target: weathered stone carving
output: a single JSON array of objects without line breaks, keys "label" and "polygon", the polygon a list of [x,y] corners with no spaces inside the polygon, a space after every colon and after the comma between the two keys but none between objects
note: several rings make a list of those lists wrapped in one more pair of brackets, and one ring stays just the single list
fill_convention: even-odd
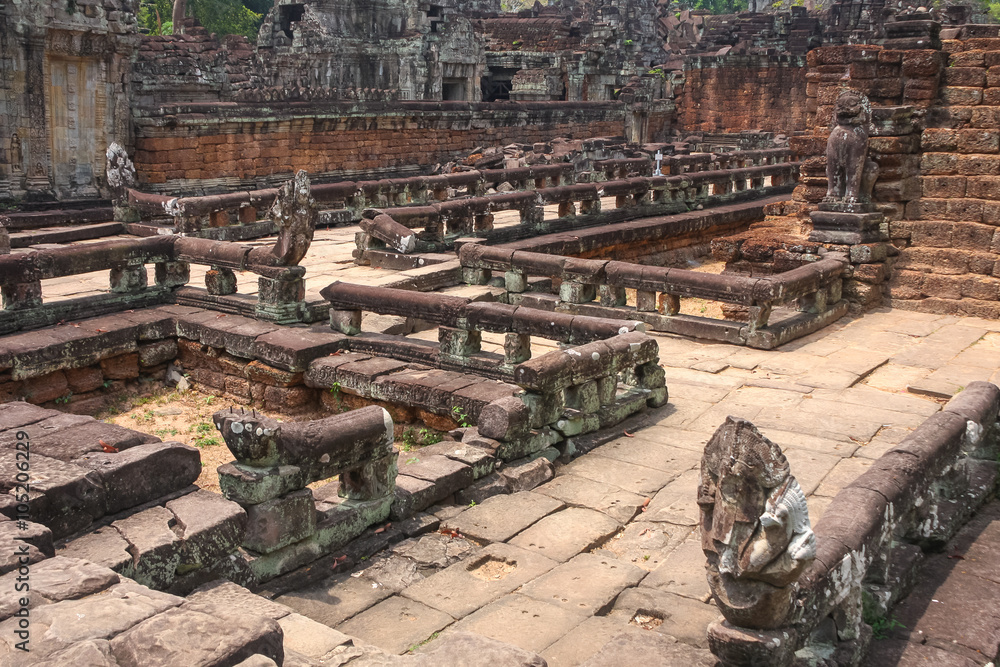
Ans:
[{"label": "weathered stone carving", "polygon": [[271,210],[272,218],[279,228],[278,240],[272,251],[276,258],[278,266],[295,266],[304,258],[312,241],[318,216],[316,203],[311,193],[311,185],[306,171],[301,170],[280,189]]},{"label": "weathered stone carving", "polygon": [[828,189],[824,202],[850,205],[870,202],[872,190],[878,173],[878,165],[868,157],[869,137],[869,127],[871,123],[871,106],[867,97],[861,93],[850,89],[845,89],[839,95],[834,108],[834,126],[827,143],[827,167]]},{"label": "weathered stone carving", "polygon": [[815,537],[810,526],[806,499],[779,447],[763,436],[748,420],[729,417],[707,444],[702,460],[698,502],[701,512],[702,547],[708,559],[708,582],[719,607],[729,623],[746,628],[771,629],[787,624],[795,588],[793,584],[816,554]]},{"label": "weathered stone carving", "polygon": [[10,154],[9,158],[11,167],[13,173],[18,173],[22,172],[23,158],[21,143],[18,133],[13,133],[11,137],[10,146]]},{"label": "weathered stone carving", "polygon": [[136,170],[124,147],[113,141],[108,147],[106,153],[106,176],[107,184],[111,191],[114,207],[123,207],[128,205],[128,189],[136,186]]}]

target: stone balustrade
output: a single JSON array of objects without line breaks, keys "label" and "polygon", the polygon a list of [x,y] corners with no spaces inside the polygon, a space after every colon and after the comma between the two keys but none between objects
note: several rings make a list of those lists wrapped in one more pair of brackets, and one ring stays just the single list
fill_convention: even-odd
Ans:
[{"label": "stone balustrade", "polygon": [[[521,191],[564,185],[572,182],[574,174],[573,165],[567,163],[517,168],[458,172],[449,174],[368,181],[348,181],[311,185],[314,199],[326,208],[335,210],[337,222],[357,222],[365,208],[408,206],[448,201],[451,197],[448,191],[463,191],[455,196],[480,196],[506,182]],[[277,188],[212,195],[175,198],[128,189],[128,204],[144,219],[167,216],[173,218],[175,231],[179,233],[192,234],[208,229],[236,225],[247,225],[257,222],[259,215],[270,208],[279,192]]]},{"label": "stone balustrade", "polygon": [[[280,266],[271,248],[199,238],[169,235],[135,239],[121,239],[0,256],[0,286],[3,308],[0,312],[0,334],[46,326],[65,320],[135,309],[179,299],[195,303],[210,303],[219,309],[248,314],[270,321],[297,321],[304,306],[304,268],[300,266]],[[42,297],[42,280],[85,274],[98,271],[109,271],[109,293],[45,303]],[[251,271],[259,276],[259,297],[238,296],[235,271]],[[188,288],[191,264],[208,265],[205,291]],[[148,284],[147,264],[154,265],[154,285]]]},{"label": "stone balustrade", "polygon": [[[432,252],[450,250],[458,239],[471,236],[498,243],[581,227],[621,222],[633,219],[686,212],[696,207],[765,196],[784,190],[794,184],[798,171],[798,162],[697,172],[675,176],[638,176],[619,180],[558,186],[528,191],[458,199],[428,205],[369,209],[363,212],[363,219],[372,220],[383,214],[404,226],[417,230],[413,252]],[[384,242],[368,233],[358,235],[356,256],[359,263],[369,262],[374,252],[386,250]],[[519,214],[518,224],[494,227],[494,212],[516,210]],[[555,217],[547,217],[545,206],[555,206]],[[609,206],[608,198],[615,198],[613,207]]]},{"label": "stone balustrade", "polygon": [[[781,667],[818,655],[837,656],[836,664],[859,664],[872,637],[870,618],[887,618],[893,606],[908,594],[914,584],[923,549],[940,550],[996,488],[998,451],[996,423],[1000,401],[1000,389],[988,382],[973,382],[857,478],[838,493],[815,526],[815,558],[793,583],[791,604],[754,618],[755,628],[742,627],[728,620],[709,625],[708,638],[711,649],[725,667],[766,664]],[[734,615],[723,605],[724,615]]]},{"label": "stone balustrade", "polygon": [[[604,260],[589,260],[485,246],[480,244],[466,244],[458,251],[465,279],[469,284],[487,284],[494,272],[503,272],[508,302],[555,312],[642,321],[656,330],[767,349],[814,331],[847,313],[847,303],[841,296],[841,278],[847,259],[837,253],[827,253],[811,264],[771,276],[753,277],[709,273]],[[739,305],[747,309],[747,323],[679,314],[684,296]],[[540,276],[559,281],[558,295],[528,291],[528,278]],[[789,303],[795,309],[774,321],[770,320],[776,308]],[[627,290],[636,290],[634,303],[630,305]]]},{"label": "stone balustrade", "polygon": [[[438,359],[443,367],[474,368],[480,373],[510,379],[517,365],[531,358],[531,337],[538,337],[570,345],[586,343],[633,331],[645,331],[645,324],[635,321],[629,322],[593,317],[580,317],[559,313],[545,313],[536,309],[507,304],[475,301],[461,297],[336,282],[321,291],[321,295],[331,304],[330,319],[332,328],[346,335],[358,335],[361,331],[361,320],[364,312],[417,318],[438,325],[440,350]],[[504,354],[503,359],[481,352],[482,332],[505,334]]]},{"label": "stone balustrade", "polygon": [[[714,171],[780,164],[794,161],[795,153],[787,148],[738,151],[723,153],[701,153],[685,155],[669,155],[662,158],[660,167],[662,175],[676,175],[706,171]],[[656,162],[646,157],[600,160],[594,162],[591,180],[598,181],[626,179],[635,176],[653,176]]]},{"label": "stone balustrade", "polygon": [[[362,349],[366,342],[370,351],[398,359],[505,381],[503,394],[469,411],[469,417],[478,424],[480,434],[495,441],[496,455],[506,461],[552,446],[560,447],[563,454],[570,457],[577,448],[574,439],[618,423],[647,406],[658,407],[667,402],[667,390],[655,340],[645,335],[643,323],[548,312],[501,303],[481,302],[438,294],[336,283],[320,292],[330,303],[331,327],[353,338],[350,349]],[[439,345],[434,348],[404,339],[361,333],[362,312],[419,318],[439,325]],[[336,386],[384,400],[392,398],[391,386],[356,386],[348,375],[340,375],[341,362],[318,363],[307,380],[314,386]],[[482,332],[504,333],[504,356],[481,351]],[[532,336],[556,341],[568,347],[532,357]]]},{"label": "stone balustrade", "polygon": [[[421,250],[434,251],[441,244],[450,248],[454,239],[468,234],[492,238],[521,238],[544,232],[548,225],[557,228],[617,222],[637,217],[683,212],[699,204],[714,204],[754,193],[760,197],[792,187],[798,176],[798,162],[791,162],[793,155],[788,149],[664,157],[662,172],[666,177],[652,177],[653,163],[646,158],[595,161],[591,179],[602,183],[597,193],[573,185],[576,175],[572,163],[468,171],[439,175],[365,181],[350,181],[311,185],[312,196],[323,210],[320,218],[327,224],[355,224],[364,219],[366,210],[378,209],[408,227],[428,225],[426,237],[432,246]],[[270,208],[280,190],[271,188],[215,195],[176,198],[126,189],[127,206],[119,208],[133,219],[171,218],[176,233],[239,239],[266,236],[274,231],[270,222],[257,220]],[[516,209],[521,215],[519,229],[493,230],[493,212]],[[545,226],[541,205],[557,204],[559,219]],[[600,199],[603,195],[620,197],[615,209],[601,213]],[[515,190],[486,196],[488,191],[506,183]],[[617,193],[621,189],[638,191],[622,198]],[[633,183],[636,177],[650,179],[641,183]]]},{"label": "stone balustrade", "polygon": [[[240,504],[247,512],[247,528],[242,546],[250,552],[249,562],[258,582],[267,580],[340,547],[361,534],[369,526],[387,519],[393,502],[397,465],[393,441],[393,420],[383,408],[372,406],[314,421],[282,423],[251,410],[234,408],[217,412],[212,418],[236,461],[218,467],[220,489],[226,499]],[[314,492],[306,485],[339,476],[339,480]]]}]

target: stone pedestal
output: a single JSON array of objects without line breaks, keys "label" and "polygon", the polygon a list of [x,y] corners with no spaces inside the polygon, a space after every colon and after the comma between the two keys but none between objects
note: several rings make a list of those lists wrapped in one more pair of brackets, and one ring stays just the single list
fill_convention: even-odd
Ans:
[{"label": "stone pedestal", "polygon": [[819,210],[809,213],[813,223],[813,230],[808,239],[813,242],[850,245],[879,242],[880,238],[880,226],[884,221],[884,216],[872,204],[860,203],[849,204],[824,202],[819,205]]}]

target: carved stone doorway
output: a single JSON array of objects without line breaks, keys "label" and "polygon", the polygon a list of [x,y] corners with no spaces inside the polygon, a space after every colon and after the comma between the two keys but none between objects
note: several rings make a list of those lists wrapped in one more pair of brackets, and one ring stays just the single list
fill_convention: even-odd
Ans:
[{"label": "carved stone doorway", "polygon": [[97,196],[95,175],[100,164],[100,148],[104,134],[104,94],[104,78],[100,61],[88,59],[50,56],[48,60],[48,100],[52,174],[56,194],[60,199]]}]

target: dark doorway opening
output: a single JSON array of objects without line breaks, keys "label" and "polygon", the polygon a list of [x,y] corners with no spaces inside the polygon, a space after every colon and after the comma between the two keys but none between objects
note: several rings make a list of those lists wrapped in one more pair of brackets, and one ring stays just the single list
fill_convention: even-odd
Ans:
[{"label": "dark doorway opening", "polygon": [[279,20],[280,28],[289,39],[293,39],[293,31],[292,24],[301,21],[304,15],[304,5],[300,4],[279,5]]}]

